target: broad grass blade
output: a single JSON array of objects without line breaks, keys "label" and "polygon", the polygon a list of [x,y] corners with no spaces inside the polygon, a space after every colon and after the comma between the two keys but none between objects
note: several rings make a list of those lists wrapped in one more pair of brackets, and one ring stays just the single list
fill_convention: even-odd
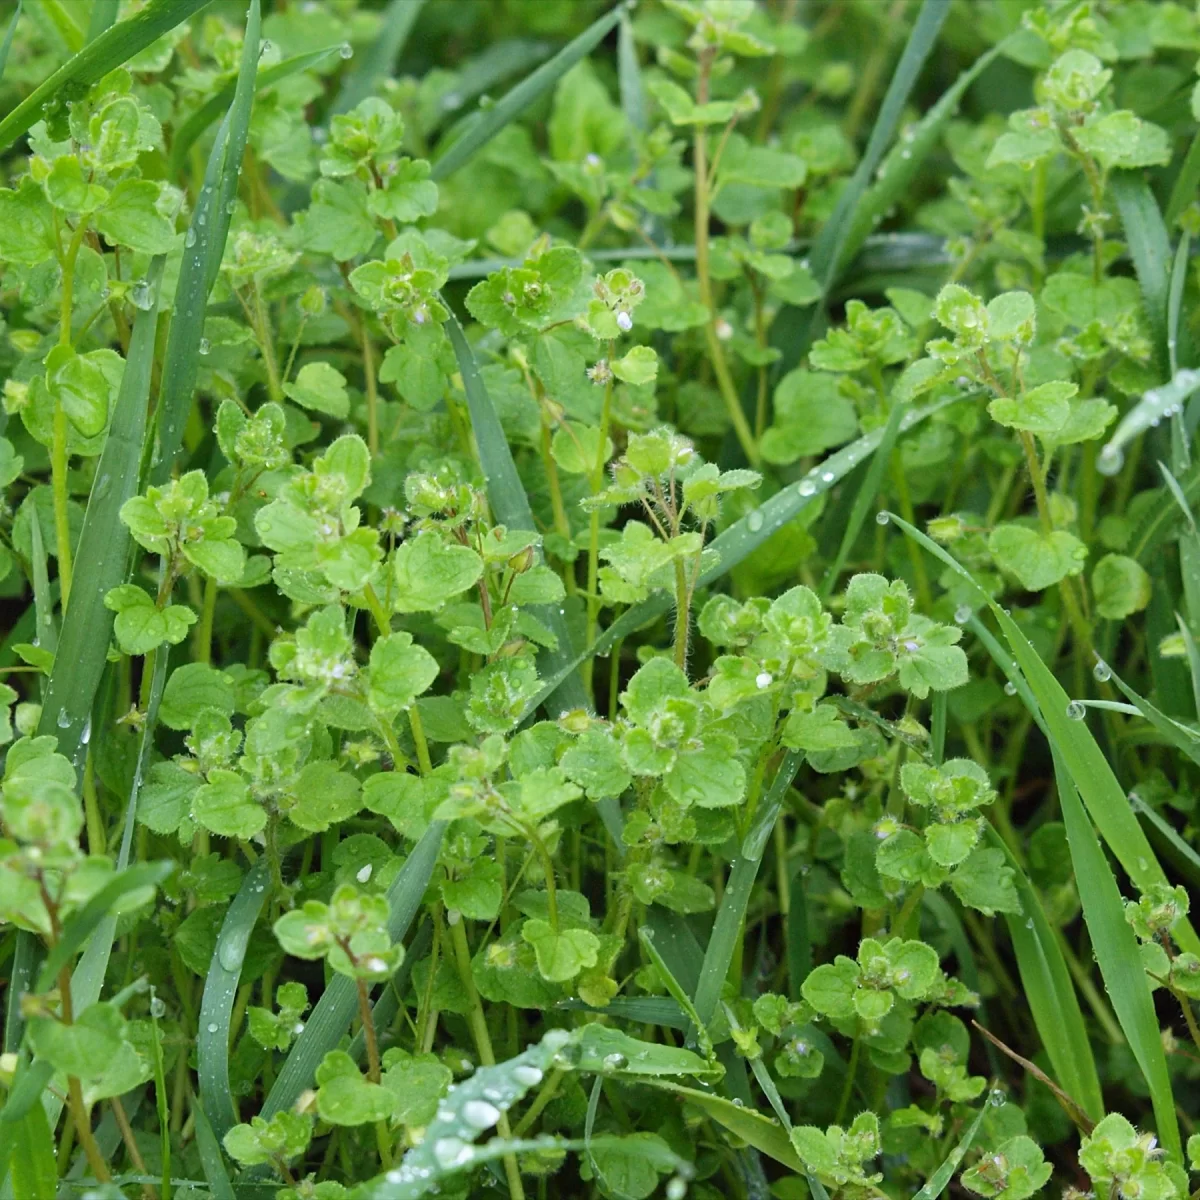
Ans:
[{"label": "broad grass blade", "polygon": [[566,72],[595,48],[617,24],[624,7],[618,4],[512,89],[492,107],[465,126],[449,147],[432,164],[432,178],[437,181],[447,178],[472,158],[477,151],[557,82]]},{"label": "broad grass blade", "polygon": [[1200,132],[1192,138],[1185,158],[1173,185],[1164,216],[1167,227],[1174,227],[1180,215],[1195,196],[1200,185]]},{"label": "broad grass blade", "polygon": [[704,956],[695,993],[695,1008],[704,1028],[710,1027],[717,1013],[723,987],[739,940],[746,911],[767,841],[782,808],[783,799],[803,760],[803,752],[789,751],[780,765],[769,792],[762,803],[762,812],[755,818],[755,831],[746,838],[730,868],[728,880]]},{"label": "broad grass blade", "polygon": [[1092,1120],[1099,1120],[1104,1114],[1104,1105],[1091,1044],[1070,973],[1035,889],[1001,837],[989,826],[987,831],[989,844],[1005,853],[1022,906],[1022,913],[1005,915],[1025,999],[1058,1084],[1073,1097]]},{"label": "broad grass blade", "polygon": [[1171,254],[1166,225],[1143,172],[1116,170],[1111,173],[1110,184],[1124,227],[1126,240],[1140,286],[1151,331],[1155,355],[1161,368],[1165,369],[1169,360],[1167,350],[1168,334],[1169,282]]},{"label": "broad grass blade", "polygon": [[[353,981],[338,974],[329,983],[292,1048],[265,1102],[261,1115],[267,1120],[275,1113],[292,1106],[303,1090],[310,1087],[317,1068],[327,1052],[337,1047],[357,1011],[357,993]],[[446,826],[446,822],[433,822],[414,848],[387,893],[390,907],[389,930],[394,942],[403,940],[420,906],[437,860]]]},{"label": "broad grass blade", "polygon": [[229,1079],[229,1057],[232,1011],[250,936],[266,902],[269,879],[268,863],[263,856],[247,873],[225,916],[214,950],[201,1001],[197,1039],[197,1052],[200,1101],[208,1115],[217,1139],[222,1138],[238,1119]]},{"label": "broad grass blade", "polygon": [[32,990],[35,972],[41,951],[41,944],[35,936],[25,931],[20,931],[17,936],[12,963],[8,974],[3,1043],[3,1050],[7,1053],[17,1051],[25,1027],[20,1004],[22,994]]},{"label": "broad grass blade", "polygon": [[[1052,749],[1061,756],[1068,778],[1077,785],[1089,814],[1112,852],[1136,886],[1142,890],[1168,880],[1150,844],[1132,812],[1125,793],[1106,758],[1084,722],[1073,720],[1066,715],[1069,698],[1051,671],[1035,651],[1011,617],[982,590],[969,572],[940,546],[895,514],[889,514],[890,520],[961,577],[991,609],[1029,689],[1022,697],[1033,714],[1039,716]],[[1186,918],[1172,931],[1181,947],[1194,953],[1200,951],[1200,940]],[[999,663],[1008,675],[1012,669],[1005,662]]]},{"label": "broad grass blade", "polygon": [[361,62],[349,73],[331,109],[334,114],[344,113],[372,94],[380,81],[389,75],[408,38],[412,28],[426,0],[391,0],[383,16],[381,30],[364,54]]},{"label": "broad grass blade", "polygon": [[121,506],[137,491],[139,459],[143,448],[158,315],[159,285],[166,257],[157,256],[149,268],[150,308],[139,312],[134,323],[125,369],[88,502],[74,568],[74,580],[37,732],[58,737],[58,751],[74,761],[79,774],[87,747],[83,740],[106,662],[114,615],[104,604],[104,596],[127,579],[130,535],[119,516]]},{"label": "broad grass blade", "polygon": [[55,1200],[58,1184],[56,1154],[53,1138],[43,1106],[35,1103],[22,1119],[11,1162],[13,1194],[21,1200]]},{"label": "broad grass blade", "polygon": [[1062,756],[1054,746],[1055,772],[1076,882],[1093,949],[1109,999],[1149,1088],[1159,1138],[1167,1155],[1182,1166],[1182,1150],[1172,1091],[1159,1025],[1136,937],[1125,918],[1123,901],[1115,879]]},{"label": "broad grass blade", "polygon": [[17,5],[8,23],[3,40],[0,44],[0,80],[3,77],[16,28],[22,14],[22,1],[18,0]]},{"label": "broad grass blade", "polygon": [[151,0],[144,8],[126,20],[108,29],[76,54],[50,76],[0,122],[0,150],[6,149],[36,122],[44,117],[46,103],[61,103],[63,96],[77,94],[80,88],[89,86],[142,50],[163,34],[185,21],[207,4],[210,0]]},{"label": "broad grass blade", "polygon": [[87,42],[92,42],[115,24],[119,14],[119,0],[92,0],[92,4],[87,34]]},{"label": "broad grass blade", "polygon": [[646,100],[632,23],[627,12],[621,14],[618,27],[618,44],[617,53],[619,93],[623,112],[631,128],[638,131],[645,131],[648,124]]},{"label": "broad grass blade", "polygon": [[203,1103],[197,1099],[192,1109],[195,1115],[195,1124],[197,1148],[205,1178],[214,1200],[236,1200],[236,1194],[228,1176],[220,1143],[205,1112]]},{"label": "broad grass blade", "polygon": [[150,481],[161,484],[169,477],[182,443],[183,432],[195,389],[207,299],[219,270],[231,219],[230,204],[236,195],[252,107],[260,46],[260,0],[251,0],[233,103],[223,121],[211,153],[185,244],[163,363],[156,418],[156,458],[151,465]]},{"label": "broad grass blade", "polygon": [[805,1168],[796,1153],[784,1128],[776,1121],[753,1109],[708,1092],[661,1080],[645,1080],[646,1086],[654,1087],[675,1095],[703,1111],[708,1117],[750,1146],[799,1174],[805,1174]]},{"label": "broad grass blade", "polygon": [[[169,171],[173,177],[181,173],[187,153],[207,128],[227,111],[235,94],[237,80],[231,80],[211,96],[182,123],[172,139],[169,158]],[[276,83],[296,73],[309,69],[340,51],[341,42],[318,50],[296,55],[256,72],[255,93],[260,94]]]}]

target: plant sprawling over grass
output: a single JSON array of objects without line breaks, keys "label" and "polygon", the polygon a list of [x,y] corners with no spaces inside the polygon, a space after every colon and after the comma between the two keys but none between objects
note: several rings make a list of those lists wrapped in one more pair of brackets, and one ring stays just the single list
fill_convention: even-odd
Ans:
[{"label": "plant sprawling over grass", "polygon": [[1200,235],[1200,11],[1173,0],[650,0],[609,9],[590,0],[29,0],[7,7],[0,53],[0,487],[0,952],[6,985],[0,1059],[0,1173],[7,1197],[401,1200],[422,1195],[817,1200],[1058,1195],[1187,1200],[1200,1174],[1200,940],[1189,919],[1189,888],[1198,882],[1200,374],[1191,238]]}]

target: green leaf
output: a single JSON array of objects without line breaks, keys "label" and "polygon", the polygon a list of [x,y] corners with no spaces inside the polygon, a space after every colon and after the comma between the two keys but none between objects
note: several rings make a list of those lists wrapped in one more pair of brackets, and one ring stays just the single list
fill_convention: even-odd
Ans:
[{"label": "green leaf", "polygon": [[261,804],[253,798],[245,781],[237,772],[216,768],[208,772],[208,782],[200,787],[192,798],[192,811],[198,823],[210,831],[227,837],[248,838],[261,831],[267,823],[267,815]]},{"label": "green leaf", "polygon": [[161,191],[159,186],[147,180],[126,179],[119,182],[95,218],[96,227],[108,241],[148,254],[161,254],[171,250],[176,240],[174,223],[159,213],[158,207]]},{"label": "green leaf", "polygon": [[190,627],[197,619],[195,613],[185,606],[169,605],[161,609],[156,607],[153,599],[141,588],[133,584],[125,584],[112,589],[104,596],[104,605],[116,613],[114,627],[119,645],[126,654],[144,655],[165,644],[177,644],[185,638]]},{"label": "green leaf", "polygon": [[25,1200],[55,1200],[58,1182],[55,1144],[42,1104],[34,1104],[20,1121],[11,1162],[11,1179],[13,1194]]},{"label": "green leaf", "polygon": [[1078,391],[1077,385],[1064,381],[1053,381],[1031,389],[1016,398],[1002,398],[994,400],[989,404],[989,412],[998,423],[1007,427],[1030,432],[1050,439],[1067,422],[1072,410],[1070,400]]},{"label": "green leaf", "polygon": [[1151,598],[1151,580],[1149,575],[1136,560],[1124,555],[1107,554],[1098,561],[1092,571],[1092,585],[1097,614],[1104,619],[1120,620],[1147,607]]},{"label": "green leaf", "polygon": [[540,975],[549,982],[566,982],[576,977],[582,970],[596,965],[600,944],[597,936],[584,929],[561,929],[556,933],[549,922],[538,919],[527,919],[521,929],[523,939],[534,948]]},{"label": "green leaf", "polygon": [[330,1051],[316,1071],[317,1094],[316,1101],[318,1112],[323,1120],[335,1125],[354,1126],[390,1119],[395,1106],[395,1098],[392,1092],[380,1084],[374,1084],[365,1079],[351,1057],[343,1051]]},{"label": "green leaf", "polygon": [[299,371],[295,380],[284,385],[284,393],[303,408],[343,420],[349,414],[349,398],[347,393],[345,377],[327,362],[306,363]]},{"label": "green leaf", "polygon": [[1027,591],[1040,591],[1069,576],[1081,573],[1087,553],[1086,547],[1073,535],[1063,530],[1055,530],[1048,533],[1022,525],[1002,524],[994,529],[988,540],[988,549],[998,565],[1017,579]]},{"label": "green leaf", "polygon": [[448,600],[474,586],[483,573],[483,562],[471,547],[445,543],[435,531],[424,531],[405,541],[397,550],[394,558],[395,584],[392,603],[398,612],[437,611]]}]

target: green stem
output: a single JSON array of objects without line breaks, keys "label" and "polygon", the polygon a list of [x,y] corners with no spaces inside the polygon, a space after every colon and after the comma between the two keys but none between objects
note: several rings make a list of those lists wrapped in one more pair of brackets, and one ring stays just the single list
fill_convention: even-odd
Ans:
[{"label": "green stem", "polygon": [[[468,1001],[467,1020],[480,1061],[485,1066],[494,1066],[496,1061],[483,1008],[473,977],[470,952],[462,917],[449,926],[460,980]],[[516,1155],[506,1155],[503,1160],[511,1200],[526,1200]],[[497,1124],[499,1135],[506,1139],[512,1137],[507,1115],[502,1113]]]},{"label": "green stem", "polygon": [[851,1054],[846,1077],[839,1103],[835,1123],[841,1125],[844,1119],[852,1093],[860,1054],[861,1039],[856,1028],[852,1044]]},{"label": "green stem", "polygon": [[675,586],[676,612],[674,636],[674,663],[682,670],[686,670],[690,624],[689,588],[686,567],[682,559],[676,558],[674,563],[675,571]]},{"label": "green stem", "polygon": [[208,576],[206,580],[200,621],[197,626],[193,646],[193,654],[195,661],[206,665],[211,663],[211,648],[215,610],[218,590],[216,577]]},{"label": "green stem", "polygon": [[267,372],[269,398],[276,403],[281,403],[284,397],[276,363],[270,322],[262,297],[260,288],[256,280],[253,286],[254,312],[257,335]]},{"label": "green stem", "polygon": [[[587,616],[585,646],[589,649],[595,642],[598,624],[600,601],[598,585],[598,562],[601,521],[599,510],[592,510],[589,520],[589,538],[587,568]],[[613,383],[611,373],[605,387],[596,457],[589,482],[592,495],[598,494],[602,487],[606,463],[613,391]],[[585,682],[590,689],[594,660],[590,656],[584,665]],[[607,355],[612,358],[613,346],[610,341]]]}]

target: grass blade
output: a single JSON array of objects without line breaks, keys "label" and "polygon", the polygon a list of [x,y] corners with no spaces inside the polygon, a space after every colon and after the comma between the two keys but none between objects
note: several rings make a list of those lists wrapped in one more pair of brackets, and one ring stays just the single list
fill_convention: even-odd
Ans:
[{"label": "grass blade", "polygon": [[157,862],[134,866],[118,873],[87,902],[84,906],[64,927],[60,937],[42,964],[35,989],[38,993],[47,991],[53,986],[62,967],[70,962],[73,956],[103,919],[112,911],[119,900],[130,892],[149,887],[154,888],[172,873],[176,865],[172,862]]},{"label": "grass blade", "polygon": [[1172,1091],[1158,1021],[1135,934],[1125,918],[1123,901],[1114,877],[1061,754],[1052,744],[1057,782],[1075,876],[1085,920],[1110,1001],[1149,1088],[1160,1141],[1169,1157],[1182,1165],[1182,1150]]},{"label": "grass blade", "polygon": [[1123,416],[1112,436],[1100,453],[1119,467],[1126,446],[1142,433],[1177,412],[1192,394],[1200,389],[1200,372],[1189,369],[1181,369],[1165,384],[1146,391],[1136,405]]},{"label": "grass blade", "polygon": [[762,804],[762,811],[755,819],[755,829],[746,838],[730,868],[727,885],[712,929],[695,992],[695,1006],[699,1019],[705,1028],[711,1025],[717,1013],[722,991],[741,933],[747,907],[766,845],[782,807],[784,797],[803,760],[803,752],[789,751],[780,765],[768,794]]},{"label": "grass blade", "polygon": [[1168,227],[1173,227],[1184,210],[1194,197],[1200,184],[1200,133],[1197,133],[1190,144],[1185,158],[1173,185],[1165,214],[1165,221]]},{"label": "grass blade", "polygon": [[[1184,230],[1178,241],[1171,272],[1168,291],[1167,334],[1168,368],[1173,377],[1179,369],[1179,357],[1182,350],[1188,359],[1188,366],[1192,365],[1189,345],[1181,347],[1180,338],[1186,336],[1186,326],[1181,322],[1183,293],[1190,260],[1190,235]],[[1186,461],[1175,461],[1176,470],[1186,466],[1187,446],[1182,447]],[[1175,414],[1181,419],[1182,414]]]},{"label": "grass blade", "polygon": [[[717,552],[718,561],[700,576],[699,587],[710,586],[756,550],[818,497],[829,490],[878,449],[884,430],[878,429],[858,439],[829,456],[799,480],[783,488],[758,508],[731,525],[709,543],[708,549]],[[630,608],[602,632],[593,646],[560,669],[558,674],[550,678],[526,708],[526,714],[532,713],[553,693],[565,677],[590,656],[602,656],[616,643],[656,619],[671,608],[674,601],[663,593]],[[901,422],[901,432],[907,432],[935,413],[964,397],[954,396],[906,413]]]},{"label": "grass blade", "polygon": [[626,11],[620,15],[618,30],[618,47],[617,51],[619,92],[622,110],[631,128],[637,131],[645,131],[648,125],[646,100],[631,19]]},{"label": "grass blade", "polygon": [[1166,226],[1143,172],[1117,170],[1112,172],[1110,184],[1123,224],[1127,243],[1141,289],[1151,332],[1155,356],[1161,368],[1165,369],[1169,358],[1167,351],[1168,337],[1169,283],[1171,255]]},{"label": "grass blade", "polygon": [[347,112],[373,93],[378,83],[390,73],[408,38],[412,28],[426,0],[391,0],[382,18],[382,28],[366,51],[361,62],[347,77],[331,109],[332,115]]},{"label": "grass blade", "polygon": [[250,936],[266,902],[269,874],[267,861],[263,856],[247,873],[225,916],[214,950],[201,1001],[197,1039],[197,1051],[200,1103],[207,1113],[216,1137],[221,1138],[238,1120],[229,1080],[229,1058],[232,1011]]},{"label": "grass blade", "polygon": [[58,1182],[55,1146],[44,1108],[34,1103],[22,1119],[11,1162],[13,1193],[22,1200],[55,1200]]},{"label": "grass blade", "polygon": [[83,739],[106,662],[114,615],[103,603],[106,593],[126,580],[131,536],[119,517],[120,508],[137,490],[139,457],[143,448],[158,313],[159,285],[166,258],[158,255],[149,268],[150,308],[137,313],[123,377],[87,507],[75,562],[74,582],[39,724],[39,733],[57,736],[59,752],[73,760],[79,773],[86,748]]},{"label": "grass blade", "polygon": [[479,114],[432,164],[432,177],[436,182],[447,178],[472,158],[477,151],[557,82],[566,72],[595,48],[617,24],[624,9],[619,3],[508,92],[491,108]]},{"label": "grass blade", "polygon": [[32,989],[37,963],[41,950],[41,945],[37,938],[22,930],[16,940],[12,964],[8,975],[3,1044],[4,1053],[17,1051],[22,1036],[24,1025],[20,1004],[22,994]]},{"label": "grass blade", "polygon": [[[172,141],[169,159],[169,171],[174,175],[181,173],[187,153],[208,127],[228,110],[236,89],[236,80],[230,80],[189,116],[177,130]],[[256,76],[255,92],[260,95],[273,85],[294,74],[309,69],[340,51],[341,42],[315,51],[293,56],[258,72]]]},{"label": "grass blade", "polygon": [[1126,696],[1135,709],[1161,734],[1166,741],[1195,763],[1200,764],[1200,734],[1173,720],[1133,690],[1114,672],[1111,676],[1111,680],[1122,694]]},{"label": "grass blade", "polygon": [[877,497],[899,433],[902,419],[908,406],[902,402],[893,405],[878,445],[855,495],[849,519],[846,524],[836,556],[828,567],[819,590],[822,599],[827,601],[831,595],[851,550],[861,530],[869,509]]},{"label": "grass blade", "polygon": [[1164,840],[1174,853],[1176,864],[1180,866],[1181,872],[1189,877],[1192,886],[1200,886],[1200,854],[1158,813],[1154,810],[1135,792],[1130,794],[1130,802],[1134,810],[1141,816],[1145,817],[1157,834]]},{"label": "grass blade", "polygon": [[[954,115],[965,93],[979,77],[1007,48],[1011,38],[1002,41],[983,54],[962,73],[913,129],[884,158],[875,175],[876,182],[861,197],[844,232],[830,286],[840,277],[878,223],[896,204],[903,200],[930,153],[939,145],[945,126]],[[913,39],[919,30],[914,28]],[[931,36],[936,39],[936,29]]]},{"label": "grass blade", "polygon": [[22,14],[22,2],[19,0],[8,24],[3,41],[0,45],[0,80],[3,77],[16,28]]},{"label": "grass blade", "polygon": [[805,1169],[796,1153],[784,1128],[776,1121],[755,1110],[711,1093],[666,1081],[646,1079],[643,1084],[674,1094],[705,1113],[709,1118],[755,1149],[801,1175],[805,1174]]},{"label": "grass blade", "polygon": [[827,297],[835,279],[869,184],[895,132],[910,94],[925,62],[933,48],[949,10],[949,0],[924,0],[885,95],[862,158],[850,180],[840,195],[837,205],[814,242],[810,259],[812,270]]},{"label": "grass blade", "polygon": [[92,5],[87,34],[87,42],[92,42],[116,23],[119,11],[119,0],[92,0]]},{"label": "grass blade", "polygon": [[1022,913],[1005,915],[1025,999],[1059,1086],[1074,1099],[1093,1121],[1104,1115],[1104,1105],[1091,1044],[1070,972],[1035,889],[1001,837],[989,826],[987,831],[989,844],[1005,853],[1022,906]]},{"label": "grass blade", "polygon": [[[1069,697],[1010,616],[983,591],[968,571],[941,547],[895,514],[889,514],[890,520],[968,583],[991,609],[1029,688],[1021,695],[1032,713],[1039,716],[1052,748],[1061,756],[1069,778],[1078,785],[1085,806],[1111,851],[1140,890],[1168,880],[1142,828],[1131,810],[1125,792],[1095,739],[1082,721],[1073,720],[1066,715]],[[1194,953],[1200,951],[1200,940],[1186,918],[1172,931],[1181,947]],[[1000,663],[1008,674],[1008,664]]]},{"label": "grass blade", "polygon": [[[265,1102],[261,1115],[267,1120],[275,1113],[292,1106],[301,1093],[311,1085],[316,1069],[328,1051],[336,1048],[357,1011],[357,992],[352,979],[338,975],[330,982],[306,1022],[304,1029],[295,1042]],[[387,893],[390,907],[389,931],[394,942],[403,940],[420,906],[437,861],[445,828],[445,822],[433,822],[414,848]]]},{"label": "grass blade", "polygon": [[206,1182],[214,1200],[236,1200],[236,1195],[227,1172],[220,1143],[205,1112],[203,1103],[197,1100],[192,1109],[195,1115],[195,1125],[197,1149]]},{"label": "grass blade", "polygon": [[986,1102],[981,1108],[958,1143],[926,1183],[914,1196],[912,1200],[936,1200],[946,1188],[974,1141],[987,1110]]},{"label": "grass blade", "polygon": [[128,60],[162,35],[186,20],[207,4],[210,0],[151,0],[144,8],[128,19],[108,29],[71,58],[41,84],[0,122],[0,150],[6,149],[36,122],[46,116],[45,105],[61,103],[64,96],[76,94]]},{"label": "grass blade", "polygon": [[163,363],[156,416],[157,457],[151,472],[151,482],[162,483],[169,477],[182,443],[183,432],[195,389],[207,299],[219,269],[231,219],[229,204],[236,195],[250,119],[260,47],[260,1],[251,0],[233,101],[216,137],[189,230],[190,244],[185,244]]}]

